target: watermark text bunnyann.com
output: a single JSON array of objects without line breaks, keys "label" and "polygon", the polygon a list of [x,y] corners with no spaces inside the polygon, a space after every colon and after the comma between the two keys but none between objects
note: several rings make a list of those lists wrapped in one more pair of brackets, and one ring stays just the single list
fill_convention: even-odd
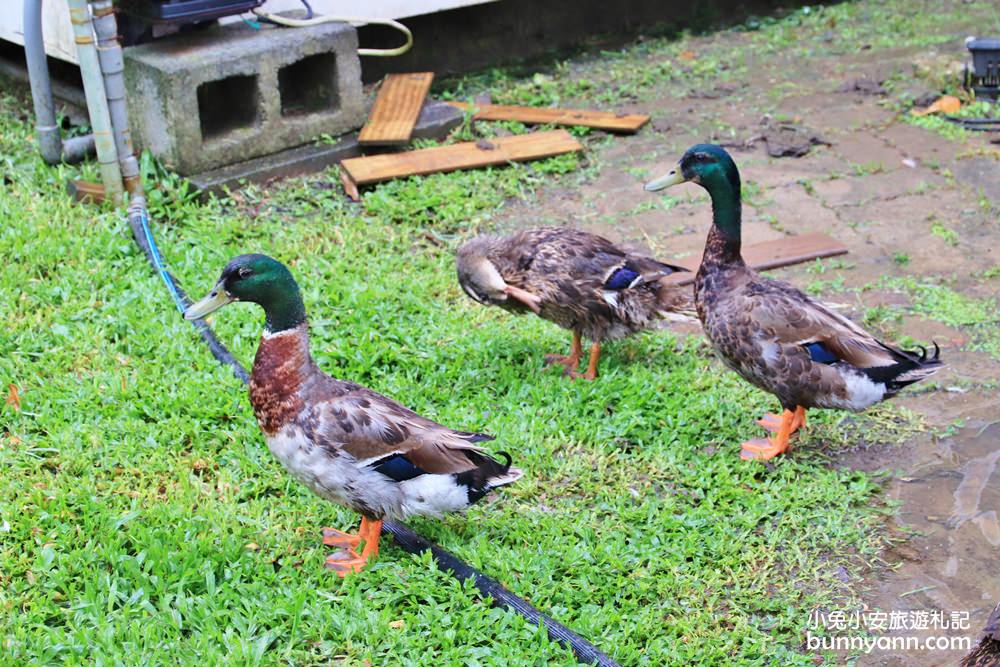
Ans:
[{"label": "watermark text bunnyann.com", "polygon": [[[867,654],[877,651],[893,652],[907,650],[948,651],[969,650],[973,644],[970,636],[952,636],[952,633],[967,633],[970,628],[970,615],[968,611],[911,610],[822,611],[817,610],[811,614],[806,632],[806,650],[860,651]],[[939,635],[918,636],[934,630],[942,631]],[[891,636],[878,633],[893,632]],[[907,629],[915,633],[906,634]]]}]

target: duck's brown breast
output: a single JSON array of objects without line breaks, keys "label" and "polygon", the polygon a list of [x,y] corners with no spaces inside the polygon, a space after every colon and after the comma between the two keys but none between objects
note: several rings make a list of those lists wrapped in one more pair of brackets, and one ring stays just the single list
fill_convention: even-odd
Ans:
[{"label": "duck's brown breast", "polygon": [[250,399],[261,430],[268,436],[272,436],[301,413],[305,404],[300,391],[308,373],[310,361],[307,336],[304,331],[294,330],[263,336],[258,347],[252,372],[249,389]]}]

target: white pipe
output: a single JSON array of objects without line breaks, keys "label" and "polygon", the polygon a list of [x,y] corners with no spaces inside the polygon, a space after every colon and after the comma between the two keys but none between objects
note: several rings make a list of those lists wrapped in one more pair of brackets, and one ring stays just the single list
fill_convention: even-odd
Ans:
[{"label": "white pipe", "polygon": [[67,0],[73,27],[78,58],[84,85],[89,116],[94,135],[98,159],[105,192],[115,205],[121,204],[123,187],[122,179],[105,90],[103,77],[96,48],[92,23],[87,0]]},{"label": "white pipe", "polygon": [[126,191],[131,195],[142,194],[142,188],[138,164],[134,152],[129,125],[124,76],[124,60],[121,46],[118,40],[117,27],[112,0],[90,0],[93,13],[93,24],[97,39],[97,51],[101,68],[118,158]]}]

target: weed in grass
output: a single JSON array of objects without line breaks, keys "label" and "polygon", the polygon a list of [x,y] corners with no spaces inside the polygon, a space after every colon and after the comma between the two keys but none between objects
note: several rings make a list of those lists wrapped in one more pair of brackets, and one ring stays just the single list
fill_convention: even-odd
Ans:
[{"label": "weed in grass", "polygon": [[892,339],[896,339],[897,337],[894,325],[899,323],[902,318],[898,310],[883,304],[866,309],[862,320],[866,327],[878,330],[886,337]]},{"label": "weed in grass", "polygon": [[990,298],[978,299],[964,295],[938,283],[923,281],[910,277],[883,278],[880,284],[883,288],[893,289],[907,294],[911,302],[906,310],[967,332],[971,340],[969,348],[985,352],[1000,360],[1000,308],[995,300]]},{"label": "weed in grass", "polygon": [[838,276],[829,280],[818,279],[808,282],[804,287],[804,291],[814,296],[818,296],[826,292],[841,292],[847,290],[845,278],[842,276]]},{"label": "weed in grass", "polygon": [[959,239],[958,233],[952,229],[944,225],[940,220],[934,219],[931,225],[930,230],[932,234],[944,240],[947,245],[952,246],[958,245]]},{"label": "weed in grass", "polygon": [[886,172],[885,165],[880,162],[874,161],[870,161],[865,163],[851,165],[853,171],[856,176],[862,176],[873,175]]},{"label": "weed in grass", "polygon": [[819,259],[815,260],[805,268],[806,272],[813,274],[820,275],[824,274],[828,271],[833,270],[849,270],[855,268],[855,264],[841,257],[833,257],[835,258]]}]

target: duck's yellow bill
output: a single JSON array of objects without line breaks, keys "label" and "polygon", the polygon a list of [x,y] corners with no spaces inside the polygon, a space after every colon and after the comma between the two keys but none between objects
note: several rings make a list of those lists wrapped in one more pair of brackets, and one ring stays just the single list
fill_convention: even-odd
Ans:
[{"label": "duck's yellow bill", "polygon": [[209,294],[197,302],[188,307],[184,313],[185,319],[190,320],[200,319],[235,300],[223,287],[221,284],[217,284]]},{"label": "duck's yellow bill", "polygon": [[679,166],[677,166],[665,175],[659,178],[652,180],[645,184],[644,189],[650,192],[662,190],[686,181]]}]

